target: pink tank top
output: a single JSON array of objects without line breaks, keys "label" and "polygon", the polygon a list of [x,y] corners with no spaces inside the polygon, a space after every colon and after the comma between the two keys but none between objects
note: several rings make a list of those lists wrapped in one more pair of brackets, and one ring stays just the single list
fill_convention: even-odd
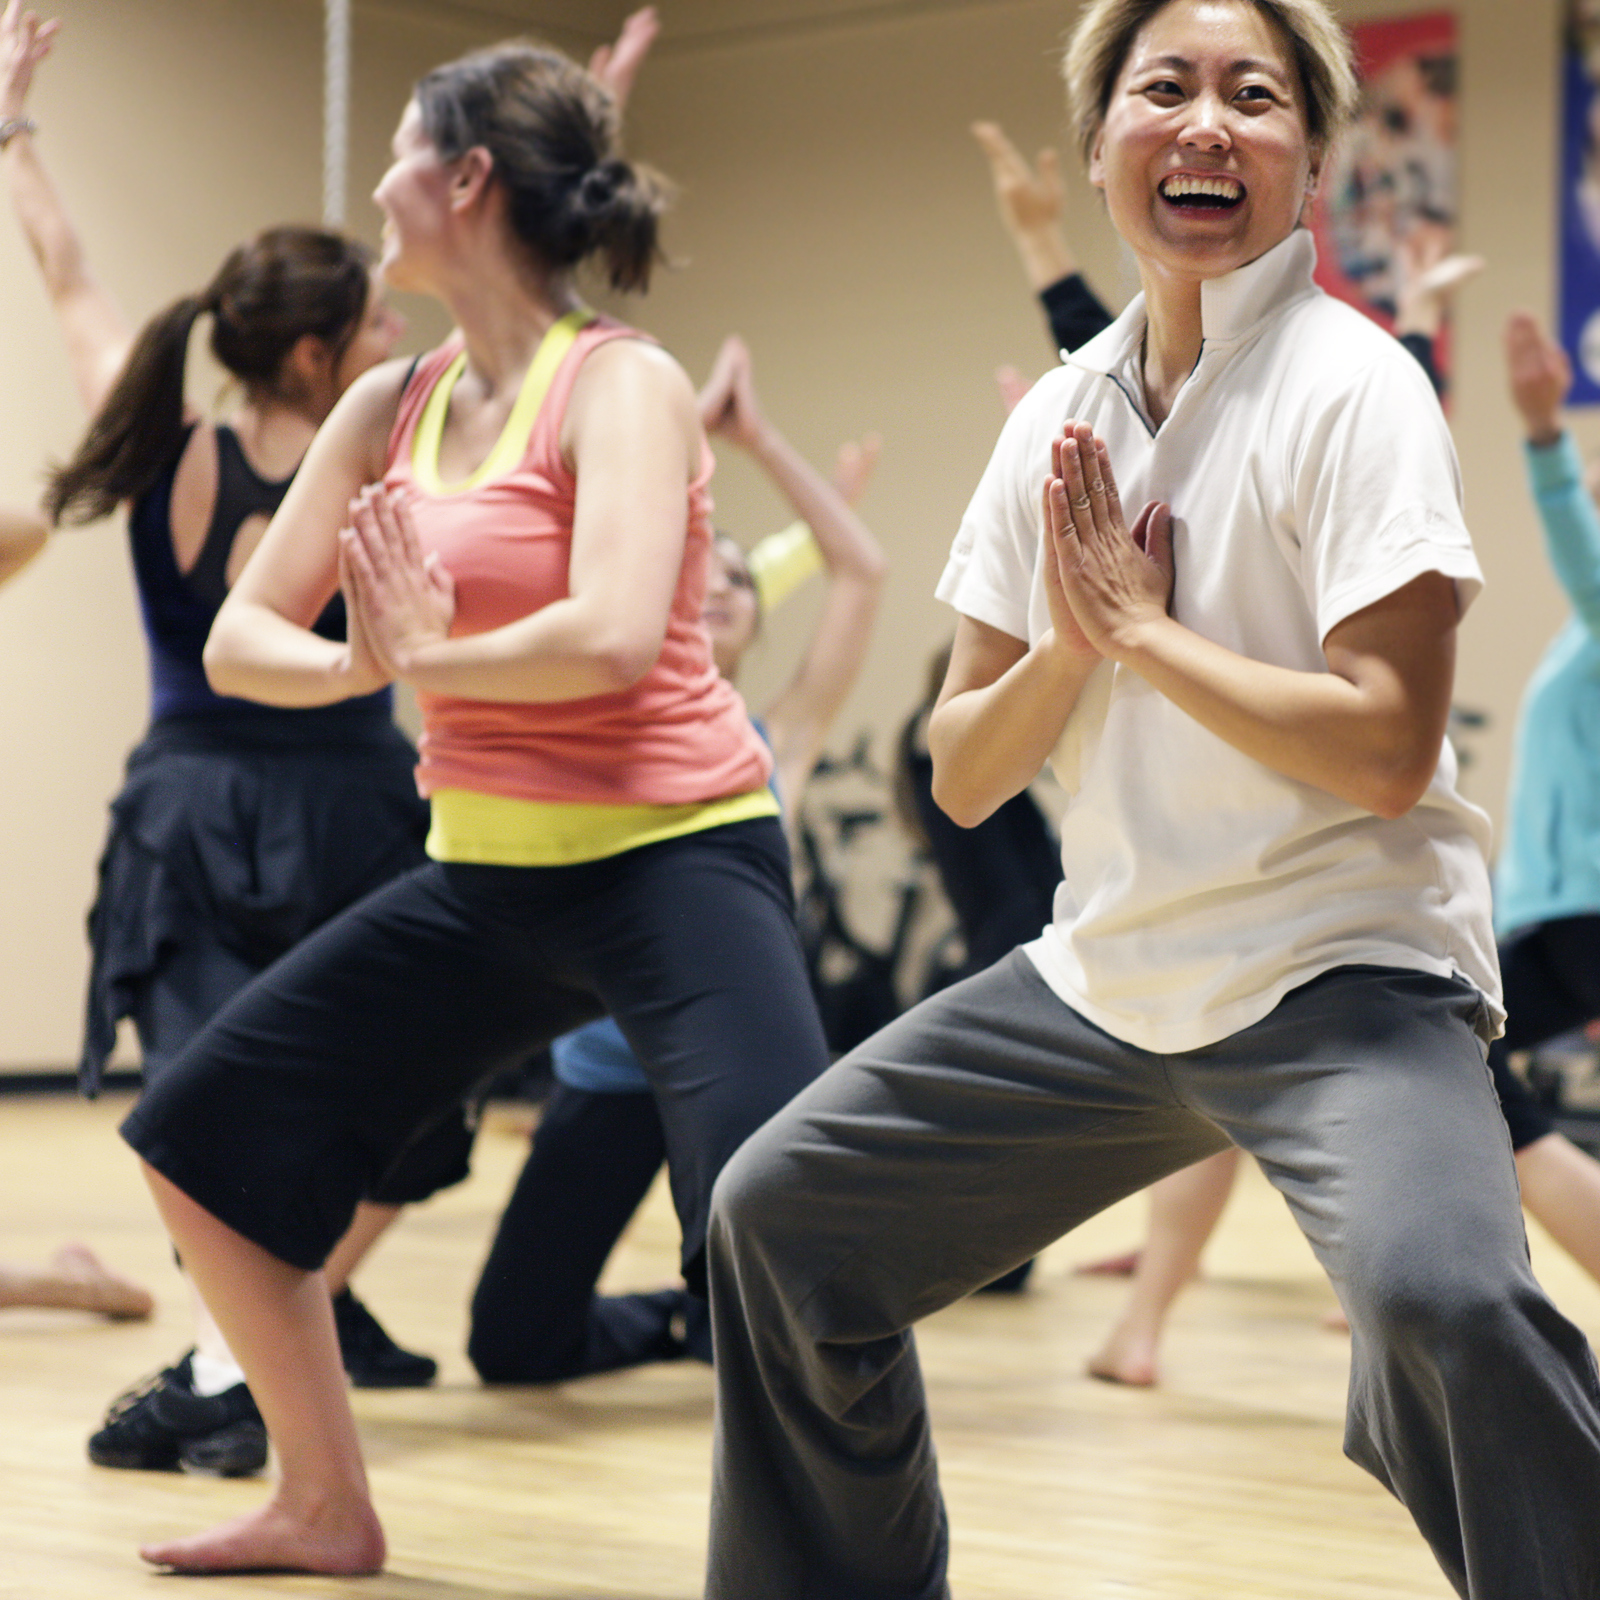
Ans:
[{"label": "pink tank top", "polygon": [[[624,691],[571,701],[500,703],[435,694],[419,694],[424,726],[419,745],[418,785],[424,795],[447,787],[534,801],[682,805],[760,790],[771,773],[771,758],[736,690],[716,672],[701,615],[711,543],[711,452],[705,447],[700,472],[687,488],[687,540],[661,654],[644,677]],[[389,445],[385,485],[410,494],[423,550],[437,553],[456,583],[452,637],[484,632],[515,621],[566,595],[576,481],[558,450],[561,424],[580,365],[591,350],[608,339],[643,336],[604,317],[580,331],[550,384],[521,459],[512,470],[459,493],[429,494],[418,483],[413,466],[413,439],[428,396],[462,347],[455,337],[421,360],[403,395]]]}]

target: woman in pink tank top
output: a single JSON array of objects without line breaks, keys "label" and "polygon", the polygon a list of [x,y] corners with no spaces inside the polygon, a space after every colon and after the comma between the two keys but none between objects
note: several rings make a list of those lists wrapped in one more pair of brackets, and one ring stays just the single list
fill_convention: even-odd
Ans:
[{"label": "woman in pink tank top", "polygon": [[[388,363],[352,385],[319,433],[293,486],[219,615],[205,657],[219,691],[287,706],[330,704],[400,678],[416,688],[425,714],[418,783],[434,807],[428,864],[355,905],[255,981],[187,1050],[124,1124],[186,1263],[243,1365],[283,1467],[272,1501],[231,1524],[143,1551],[152,1562],[187,1571],[268,1568],[359,1574],[382,1566],[385,1541],[368,1493],[320,1268],[363,1186],[471,1086],[602,1011],[617,1018],[647,1073],[660,1109],[689,1285],[701,1291],[711,1183],[742,1139],[827,1065],[794,928],[786,849],[767,782],[771,761],[735,690],[717,675],[701,614],[710,548],[709,455],[688,378],[656,344],[585,310],[572,285],[575,268],[596,257],[616,289],[643,289],[656,256],[661,184],[617,154],[615,102],[597,82],[557,52],[509,43],[426,74],[402,117],[376,199],[385,216],[382,270],[393,287],[435,295],[454,317],[458,333],[414,367]],[[341,586],[352,618],[346,644],[319,639],[308,624]]]}]

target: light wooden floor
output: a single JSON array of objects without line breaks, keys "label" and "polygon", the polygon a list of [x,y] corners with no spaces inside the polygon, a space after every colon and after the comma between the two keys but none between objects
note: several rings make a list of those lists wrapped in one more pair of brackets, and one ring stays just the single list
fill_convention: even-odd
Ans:
[{"label": "light wooden floor", "polygon": [[[1153,1392],[1119,1391],[1084,1378],[1083,1363],[1120,1301],[1120,1284],[1070,1277],[1072,1262],[1134,1243],[1143,1214],[1138,1202],[1106,1214],[1051,1250],[1026,1297],[969,1301],[931,1321],[921,1335],[955,1536],[953,1585],[959,1600],[1256,1600],[1447,1600],[1449,1591],[1402,1510],[1339,1453],[1347,1344],[1320,1324],[1334,1301],[1280,1203],[1252,1168],[1208,1256],[1206,1280],[1182,1302],[1172,1329],[1165,1387]],[[182,1596],[356,1595],[375,1600],[690,1600],[698,1591],[706,1508],[710,1373],[686,1364],[541,1390],[481,1391],[461,1353],[465,1300],[497,1208],[525,1146],[518,1131],[496,1118],[482,1137],[473,1181],[407,1218],[361,1274],[359,1289],[399,1339],[442,1358],[438,1389],[355,1397],[392,1558],[385,1576],[356,1582],[260,1577],[185,1580]],[[195,1528],[258,1501],[261,1484],[103,1471],[87,1465],[82,1444],[108,1398],[130,1380],[169,1361],[187,1344],[184,1301],[130,1155],[112,1133],[121,1105],[60,1098],[0,1098],[0,1258],[40,1258],[67,1238],[82,1239],[156,1288],[162,1303],[153,1324],[110,1326],[62,1312],[0,1311],[0,1596],[107,1600],[177,1593],[134,1557],[137,1539]],[[608,1274],[616,1285],[652,1286],[672,1276],[674,1224],[659,1189]],[[1594,1336],[1600,1333],[1600,1290],[1537,1238],[1534,1261],[1559,1304]]]}]

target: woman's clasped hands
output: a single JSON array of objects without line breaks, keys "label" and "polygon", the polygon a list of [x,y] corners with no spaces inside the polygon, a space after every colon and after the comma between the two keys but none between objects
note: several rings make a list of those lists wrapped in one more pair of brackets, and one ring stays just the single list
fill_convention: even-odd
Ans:
[{"label": "woman's clasped hands", "polygon": [[407,676],[422,650],[449,637],[455,609],[454,581],[436,554],[423,554],[408,503],[380,484],[370,484],[351,502],[349,523],[339,534],[339,577],[346,604],[351,673],[380,683]]},{"label": "woman's clasped hands", "polygon": [[1171,508],[1160,502],[1146,503],[1131,528],[1127,527],[1106,447],[1087,424],[1068,420],[1051,447],[1052,473],[1044,489],[1044,509],[1052,559],[1045,562],[1048,600],[1058,644],[1076,653],[1119,659],[1133,646],[1142,625],[1167,616],[1173,581]]}]

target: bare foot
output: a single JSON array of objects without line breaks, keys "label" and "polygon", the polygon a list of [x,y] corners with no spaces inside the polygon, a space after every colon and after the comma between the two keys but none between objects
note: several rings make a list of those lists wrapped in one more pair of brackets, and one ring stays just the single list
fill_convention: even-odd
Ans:
[{"label": "bare foot", "polygon": [[1132,1276],[1137,1269],[1142,1252],[1137,1249],[1122,1254],[1082,1264],[1074,1268],[1074,1275],[1097,1276]]},{"label": "bare foot", "polygon": [[1152,1387],[1158,1382],[1155,1340],[1131,1333],[1118,1326],[1112,1333],[1103,1347],[1087,1362],[1087,1370],[1091,1376],[1107,1382],[1136,1387]]},{"label": "bare foot", "polygon": [[148,1318],[154,1309],[153,1297],[143,1287],[107,1268],[88,1247],[75,1243],[62,1246],[51,1258],[51,1266],[82,1296],[74,1301],[79,1308],[118,1319],[133,1320]]},{"label": "bare foot", "polygon": [[140,1556],[152,1564],[182,1572],[292,1571],[344,1576],[370,1575],[381,1570],[386,1552],[384,1534],[369,1502],[330,1507],[317,1517],[294,1517],[276,1499],[255,1511],[186,1538],[141,1547]]}]

